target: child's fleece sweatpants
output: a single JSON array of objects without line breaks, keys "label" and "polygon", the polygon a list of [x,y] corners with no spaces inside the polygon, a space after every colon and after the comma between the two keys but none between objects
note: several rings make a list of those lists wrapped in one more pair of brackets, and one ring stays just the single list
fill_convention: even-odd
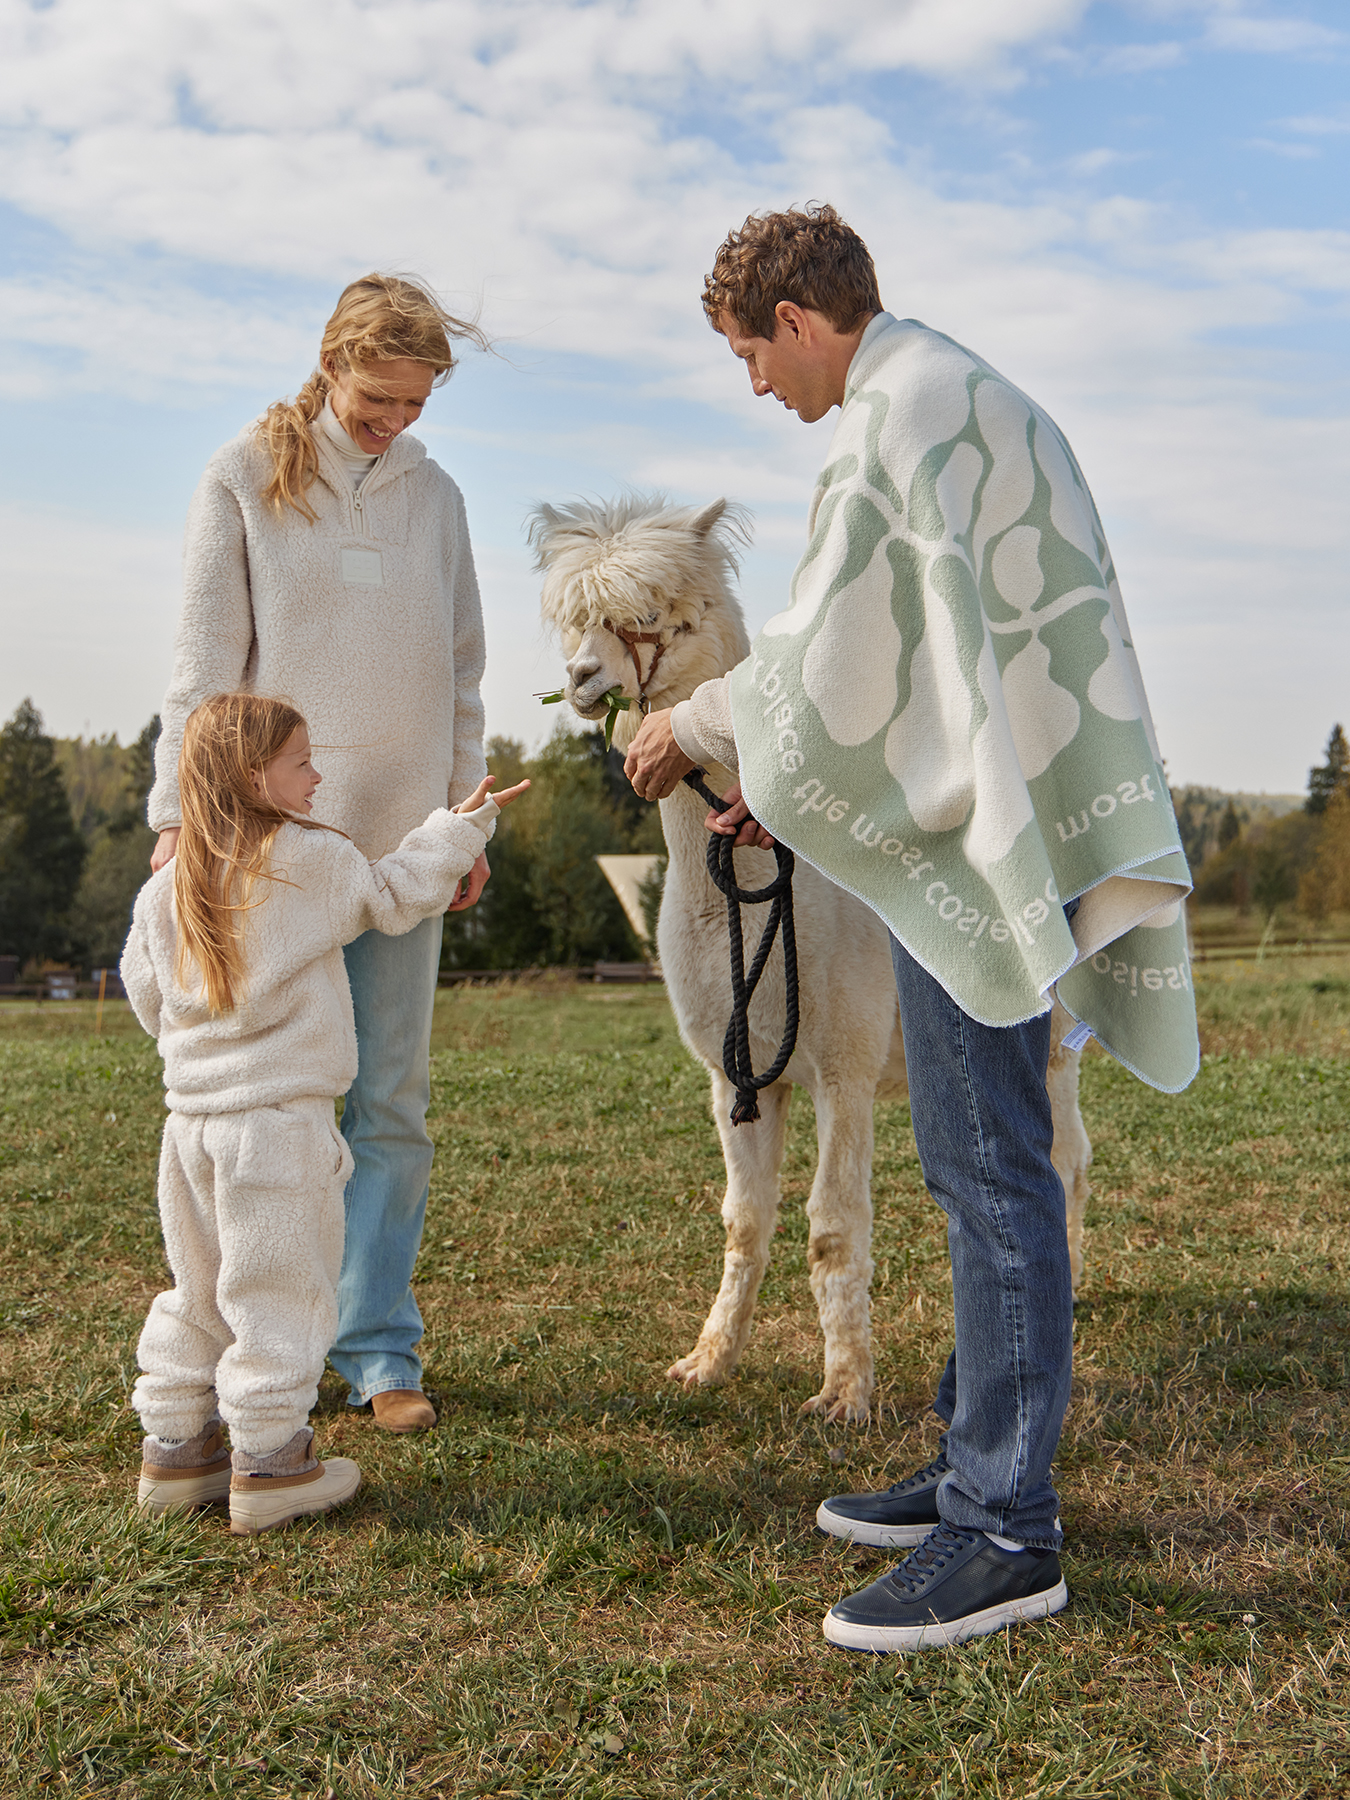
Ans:
[{"label": "child's fleece sweatpants", "polygon": [[164,1132],[159,1171],[159,1203],[166,1254],[176,1285],[154,1299],[137,1349],[141,1373],[131,1398],[146,1432],[163,1440],[186,1440],[200,1432],[219,1409],[235,1449],[266,1456],[306,1425],[337,1324],[336,1290],[344,1241],[344,1189],[352,1168],[351,1154],[335,1126],[333,1100],[324,1097],[220,1115],[169,1113]]}]

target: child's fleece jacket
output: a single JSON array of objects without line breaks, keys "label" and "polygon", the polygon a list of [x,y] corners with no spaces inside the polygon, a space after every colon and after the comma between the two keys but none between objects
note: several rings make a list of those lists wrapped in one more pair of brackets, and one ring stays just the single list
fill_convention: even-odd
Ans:
[{"label": "child's fleece jacket", "polygon": [[470,814],[437,810],[387,855],[371,864],[347,837],[290,823],[277,831],[268,867],[275,880],[257,880],[244,921],[244,991],[233,1012],[212,1016],[200,991],[187,991],[174,980],[177,933],[172,861],[156,873],[139,893],[120,969],[126,990],[139,1021],[159,1042],[169,1109],[190,1114],[224,1113],[277,1105],[300,1098],[335,1097],[348,1090],[357,1073],[357,1043],[342,946],[371,928],[396,937],[444,910],[491,836],[499,808],[491,799]]}]

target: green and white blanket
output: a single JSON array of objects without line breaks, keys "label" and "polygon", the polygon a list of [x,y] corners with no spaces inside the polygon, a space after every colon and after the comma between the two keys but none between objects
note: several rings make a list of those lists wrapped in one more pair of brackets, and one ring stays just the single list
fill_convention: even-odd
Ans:
[{"label": "green and white blanket", "polygon": [[[793,578],[790,608],[770,620],[729,682],[743,791],[754,813],[776,836],[878,912],[909,951],[977,1021],[1015,1024],[1047,1010],[1053,991],[1122,1063],[1159,1089],[1179,1092],[1198,1070],[1198,1043],[1182,902],[1191,885],[1108,547],[1092,498],[1068,446],[1052,420],[984,362],[935,331],[882,313],[869,324],[850,369],[843,410],[812,501],[809,544]],[[1071,928],[1061,904],[1082,898]]]}]

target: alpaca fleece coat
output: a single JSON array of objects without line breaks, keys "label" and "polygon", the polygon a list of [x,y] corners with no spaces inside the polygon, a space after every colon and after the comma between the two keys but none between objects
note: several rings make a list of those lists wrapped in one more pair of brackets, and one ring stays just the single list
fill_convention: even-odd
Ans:
[{"label": "alpaca fleece coat", "polygon": [[139,1022],[157,1039],[164,1062],[168,1106],[177,1113],[226,1113],[345,1093],[356,1076],[358,1059],[352,1004],[341,947],[371,928],[398,937],[443,909],[491,836],[498,807],[490,800],[472,815],[437,810],[393,852],[373,863],[338,833],[286,823],[277,832],[268,869],[276,879],[257,881],[244,920],[245,989],[232,1013],[212,1016],[200,991],[187,991],[174,979],[177,933],[171,861],[138,894],[120,972]]},{"label": "alpaca fleece coat", "polygon": [[325,814],[371,858],[385,854],[435,807],[454,806],[485,774],[480,684],[485,652],[481,610],[462,497],[454,482],[407,432],[397,437],[356,489],[324,433],[314,432],[320,472],[306,494],[318,518],[313,524],[289,506],[279,514],[261,498],[272,464],[250,427],[212,457],[190,507],[185,543],[184,597],[147,818],[156,831],[180,824],[177,766],[185,720],[209,694],[242,689],[287,699],[303,713],[325,772]]}]

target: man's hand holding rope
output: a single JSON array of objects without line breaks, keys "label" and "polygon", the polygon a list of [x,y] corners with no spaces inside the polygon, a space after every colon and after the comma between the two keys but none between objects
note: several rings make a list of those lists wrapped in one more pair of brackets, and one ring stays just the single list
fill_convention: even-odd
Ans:
[{"label": "man's hand holding rope", "polygon": [[[656,802],[673,794],[685,776],[697,766],[680,747],[670,726],[671,713],[669,709],[650,713],[644,720],[625,757],[624,772],[639,797]],[[736,846],[751,845],[771,849],[774,839],[752,817],[737,783],[724,796],[725,812],[709,811],[704,826],[718,835],[734,837]]]}]

